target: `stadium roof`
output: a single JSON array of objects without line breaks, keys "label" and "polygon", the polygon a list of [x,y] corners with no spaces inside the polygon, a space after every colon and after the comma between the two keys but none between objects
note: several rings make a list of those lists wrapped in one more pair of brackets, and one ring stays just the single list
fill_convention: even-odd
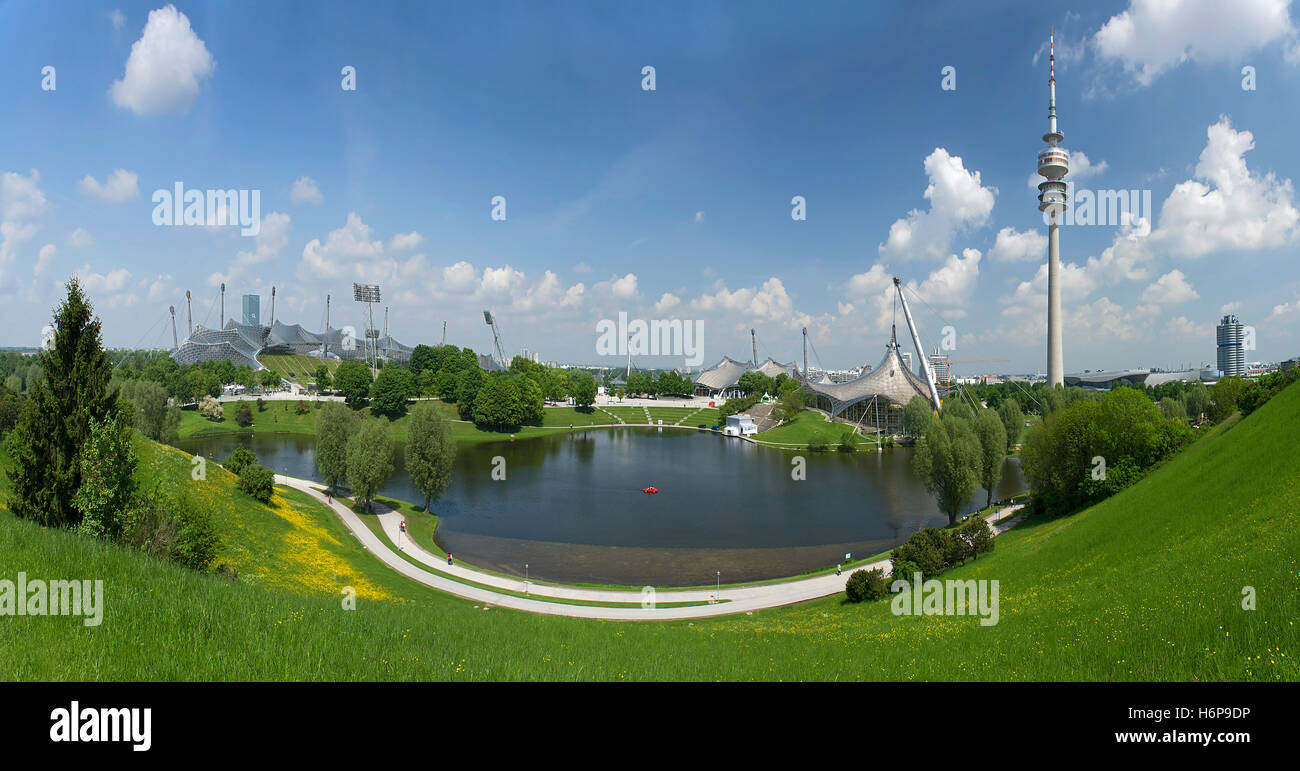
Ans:
[{"label": "stadium roof", "polygon": [[738,362],[725,356],[718,364],[711,368],[700,373],[694,381],[696,386],[702,386],[713,391],[721,391],[736,385],[741,375],[752,368],[752,362]]},{"label": "stadium roof", "polygon": [[881,397],[900,405],[906,405],[914,395],[928,399],[928,389],[924,382],[906,367],[895,339],[891,339],[885,356],[873,370],[853,380],[840,383],[810,383],[806,385],[813,393],[826,397],[831,403],[831,417],[839,415],[843,410],[855,404],[877,397]]}]

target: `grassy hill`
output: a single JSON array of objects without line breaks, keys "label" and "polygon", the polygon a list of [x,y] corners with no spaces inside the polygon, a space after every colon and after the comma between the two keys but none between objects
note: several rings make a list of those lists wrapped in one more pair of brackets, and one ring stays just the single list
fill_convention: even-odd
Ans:
[{"label": "grassy hill", "polygon": [[[1197,442],[1139,483],[1095,507],[1068,517],[1029,522],[998,538],[995,551],[943,577],[1000,581],[1000,623],[984,628],[971,616],[895,617],[886,601],[850,606],[837,597],[705,622],[617,623],[545,617],[476,606],[395,578],[353,542],[321,506],[284,499],[294,516],[230,503],[237,492],[212,488],[211,505],[226,508],[233,542],[225,557],[242,566],[238,583],[185,571],[143,555],[67,533],[47,531],[0,512],[0,561],[5,579],[22,569],[32,576],[106,579],[104,625],[88,629],[72,618],[5,618],[0,626],[5,676],[20,679],[338,679],[1189,680],[1300,680],[1300,634],[1300,456],[1293,448],[1294,427],[1300,424],[1300,388],[1289,388],[1240,423]],[[377,595],[343,611],[333,587],[359,577],[371,581]],[[144,475],[189,475],[170,451],[154,449]],[[292,538],[308,537],[339,562],[293,556]],[[1242,610],[1243,587],[1254,587],[1257,610]]]}]

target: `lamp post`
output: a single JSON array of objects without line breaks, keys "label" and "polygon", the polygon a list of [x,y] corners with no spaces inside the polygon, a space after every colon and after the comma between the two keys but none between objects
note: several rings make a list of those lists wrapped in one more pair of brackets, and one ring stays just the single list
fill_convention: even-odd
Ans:
[{"label": "lamp post", "polygon": [[525,589],[525,593],[528,594],[529,592],[529,566],[527,562],[525,565],[526,572]]},{"label": "lamp post", "polygon": [[717,582],[715,590],[715,595],[714,600],[716,604],[720,599],[720,571],[717,571],[716,575],[717,577]]}]

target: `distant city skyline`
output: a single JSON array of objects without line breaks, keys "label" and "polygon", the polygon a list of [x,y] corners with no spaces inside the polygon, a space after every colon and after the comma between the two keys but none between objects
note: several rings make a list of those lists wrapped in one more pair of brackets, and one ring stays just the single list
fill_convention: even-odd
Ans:
[{"label": "distant city skyline", "polygon": [[[1029,6],[1018,3],[818,3],[808,9],[678,2],[647,7],[556,2],[515,8],[282,3],[125,3],[94,9],[58,0],[0,5],[0,66],[11,75],[0,125],[0,320],[9,346],[37,345],[68,276],[78,274],[102,318],[108,346],[171,348],[169,304],[184,323],[186,289],[193,291],[193,324],[215,326],[217,285],[227,283],[227,319],[235,296],[277,294],[277,318],[319,330],[332,294],[331,326],[366,326],[348,286],[354,281],[383,284],[392,335],[412,345],[442,340],[491,354],[493,337],[480,312],[493,310],[508,354],[528,348],[545,361],[623,366],[595,351],[600,321],[617,318],[702,320],[704,363],[751,356],[749,329],[757,329],[759,357],[801,363],[800,328],[807,326],[819,366],[840,370],[880,361],[895,317],[890,277],[902,278],[928,349],[953,327],[956,360],[1007,359],[1006,363],[954,366],[953,374],[1046,372],[1046,226],[1036,210],[1035,157],[1047,116],[1048,28],[1056,29],[1057,109],[1070,153],[1071,217],[1061,228],[1064,371],[1216,365],[1218,320],[1232,314],[1256,331],[1247,361],[1282,361],[1300,353],[1300,216],[1293,183],[1300,161],[1290,130],[1300,115],[1300,39],[1290,0],[1163,5],[1147,0]],[[185,194],[237,191],[228,204],[207,195],[198,226],[176,222]],[[1146,207],[1135,220],[1107,207],[1127,190]],[[637,358],[644,367],[682,367],[683,356]],[[174,195],[164,219],[156,192]]]}]

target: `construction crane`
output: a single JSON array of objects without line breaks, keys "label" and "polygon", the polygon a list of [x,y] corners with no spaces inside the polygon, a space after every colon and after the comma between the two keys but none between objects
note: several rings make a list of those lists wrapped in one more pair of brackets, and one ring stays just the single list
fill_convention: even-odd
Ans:
[{"label": "construction crane", "polygon": [[508,366],[502,347],[498,325],[493,315],[490,310],[484,310],[483,313],[486,324],[491,327],[493,333],[495,354],[498,362],[504,369]]}]

